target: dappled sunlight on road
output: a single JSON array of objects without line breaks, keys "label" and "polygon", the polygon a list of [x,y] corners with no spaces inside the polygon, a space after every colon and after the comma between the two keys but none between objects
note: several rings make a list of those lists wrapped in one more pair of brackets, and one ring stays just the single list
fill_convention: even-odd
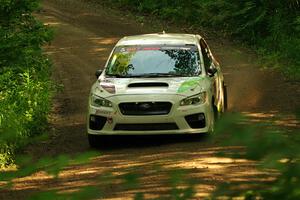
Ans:
[{"label": "dappled sunlight on road", "polygon": [[50,175],[44,171],[40,171],[35,173],[30,176],[19,178],[13,180],[13,185],[12,189],[17,191],[22,190],[40,189],[40,185],[38,183],[42,181],[46,183],[53,180],[54,176],[52,175]]},{"label": "dappled sunlight on road", "polygon": [[97,37],[93,37],[88,39],[90,40],[94,43],[100,45],[112,45],[116,43],[120,38],[111,38]]},{"label": "dappled sunlight on road", "polygon": [[209,157],[199,159],[195,158],[193,158],[189,161],[182,161],[176,164],[172,164],[167,166],[168,167],[177,167],[185,169],[195,168],[214,169],[224,169],[227,167],[235,166],[237,165],[241,166],[243,163],[247,163],[249,166],[250,161],[241,159],[224,158],[220,157],[211,157],[211,155],[207,156]]},{"label": "dappled sunlight on road", "polygon": [[[195,197],[203,197],[208,196],[215,190],[217,185],[226,182],[238,182],[241,186],[246,187],[252,181],[269,181],[273,180],[270,172],[261,172],[256,169],[256,164],[252,161],[241,159],[236,159],[225,157],[216,157],[215,155],[221,151],[230,152],[241,151],[240,147],[229,147],[207,146],[203,138],[197,141],[192,140],[188,137],[179,137],[171,141],[166,138],[160,138],[154,137],[150,140],[146,141],[137,139],[131,138],[124,140],[115,139],[107,149],[100,150],[99,155],[91,158],[89,163],[81,165],[70,165],[60,172],[57,178],[42,171],[33,174],[33,175],[22,178],[14,179],[12,190],[17,191],[50,191],[54,190],[60,193],[72,193],[77,191],[86,186],[96,186],[99,190],[99,197],[106,199],[132,199],[138,193],[143,193],[146,199],[165,197],[171,194],[172,189],[177,188],[193,188],[195,192]],[[179,182],[171,183],[177,173],[181,174],[182,177]],[[124,146],[123,142],[129,143],[132,142],[132,147]],[[121,148],[126,154],[119,153],[115,149]],[[198,146],[192,145],[187,148],[187,143],[193,144],[197,142]],[[135,147],[134,143],[140,143],[141,147]],[[157,139],[164,142],[157,145]],[[131,174],[134,178],[129,178]]]},{"label": "dappled sunlight on road", "polygon": [[43,24],[48,25],[50,26],[53,27],[64,25],[62,23],[56,22],[48,22]]},{"label": "dappled sunlight on road", "polygon": [[[62,22],[63,21],[56,20],[58,19],[53,16],[47,15],[48,16],[43,16],[44,20],[44,22],[43,20],[44,25],[52,27],[55,30],[57,27],[62,26],[67,24]],[[38,14],[34,14],[35,17],[39,17],[41,14],[40,12],[38,16]]]},{"label": "dappled sunlight on road", "polygon": [[241,112],[251,121],[249,122],[260,123],[268,123],[273,126],[275,125],[282,128],[284,127],[288,129],[290,128],[294,129],[298,129],[300,128],[300,124],[299,120],[297,120],[296,116],[292,114],[285,114],[281,113],[278,111],[270,111],[268,112]]}]

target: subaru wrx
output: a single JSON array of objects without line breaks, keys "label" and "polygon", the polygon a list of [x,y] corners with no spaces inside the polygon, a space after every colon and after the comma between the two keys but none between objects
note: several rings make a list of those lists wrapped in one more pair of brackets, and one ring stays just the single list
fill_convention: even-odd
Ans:
[{"label": "subaru wrx", "polygon": [[226,89],[222,72],[219,64],[214,57],[206,42],[200,35],[186,34],[174,34],[158,33],[124,37],[116,44],[111,53],[104,68],[96,72],[97,79],[90,89],[87,120],[87,130],[90,146],[97,146],[97,136],[108,135],[142,135],[165,134],[195,134],[213,132],[216,117],[226,109],[227,104]]}]

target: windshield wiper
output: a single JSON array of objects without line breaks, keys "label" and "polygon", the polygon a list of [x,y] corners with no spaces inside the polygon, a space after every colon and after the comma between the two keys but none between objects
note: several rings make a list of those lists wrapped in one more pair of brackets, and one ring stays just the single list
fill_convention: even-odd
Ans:
[{"label": "windshield wiper", "polygon": [[130,74],[126,75],[114,74],[105,74],[109,77],[122,78],[136,78],[143,77],[141,78],[156,77],[184,77],[184,75],[179,74],[163,73],[145,73],[143,74]]},{"label": "windshield wiper", "polygon": [[126,76],[118,74],[106,74],[106,76],[110,77],[121,78],[125,78],[129,76]]},{"label": "windshield wiper", "polygon": [[147,73],[143,74],[139,74],[131,76],[129,77],[182,77],[183,75],[178,74],[162,73]]},{"label": "windshield wiper", "polygon": [[105,74],[109,77],[120,78],[132,78],[139,77],[143,77],[145,76],[137,75],[129,75],[131,74],[127,75],[113,74]]}]

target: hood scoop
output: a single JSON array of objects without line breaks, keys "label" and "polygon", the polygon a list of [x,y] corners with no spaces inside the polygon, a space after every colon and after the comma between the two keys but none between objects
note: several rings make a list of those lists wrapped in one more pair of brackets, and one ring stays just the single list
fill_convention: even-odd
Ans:
[{"label": "hood scoop", "polygon": [[167,87],[169,86],[168,83],[160,82],[141,82],[137,83],[132,83],[128,85],[128,88],[134,88],[149,87]]}]

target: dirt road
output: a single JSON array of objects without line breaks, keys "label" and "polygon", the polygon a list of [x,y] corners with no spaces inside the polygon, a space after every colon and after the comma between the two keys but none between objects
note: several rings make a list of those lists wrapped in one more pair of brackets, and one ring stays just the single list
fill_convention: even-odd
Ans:
[{"label": "dirt road", "polygon": [[[26,199],[36,192],[54,190],[61,192],[73,192],[84,186],[95,186],[100,189],[98,199],[132,199],[136,193],[144,193],[144,198],[156,198],[170,194],[172,183],[168,180],[174,170],[179,167],[189,174],[188,178],[192,178],[197,199],[201,199],[211,193],[219,183],[235,181],[242,186],[247,186],[249,182],[266,180],[268,176],[264,173],[256,170],[254,162],[239,159],[221,158],[214,155],[223,149],[216,144],[209,143],[205,138],[180,136],[170,138],[162,137],[118,138],[106,148],[99,150],[99,156],[94,158],[90,164],[69,167],[60,173],[57,180],[42,171],[31,176],[14,180],[14,186],[0,193],[0,199]],[[55,28],[56,35],[55,39],[47,48],[47,52],[54,61],[54,79],[64,85],[64,90],[55,97],[51,121],[52,132],[50,140],[44,143],[32,145],[26,149],[26,153],[37,158],[62,154],[78,154],[90,150],[85,133],[85,119],[88,95],[91,84],[95,81],[94,71],[98,68],[102,68],[113,46],[121,36],[160,31],[155,27],[135,22],[131,18],[107,9],[75,0],[48,0],[43,3],[43,9],[38,15],[47,24]],[[296,127],[300,125],[293,118],[292,113],[299,104],[300,96],[299,85],[285,81],[277,73],[259,70],[254,54],[245,49],[239,48],[225,40],[215,38],[208,33],[204,33],[207,37],[208,42],[222,65],[228,87],[229,101],[229,110],[234,111],[244,112],[256,120],[263,120],[277,117],[279,113],[284,115],[275,121],[283,126]],[[130,188],[124,184],[124,177],[131,172],[139,174],[138,187]],[[180,31],[180,27],[172,27],[167,30],[176,31]]]}]

